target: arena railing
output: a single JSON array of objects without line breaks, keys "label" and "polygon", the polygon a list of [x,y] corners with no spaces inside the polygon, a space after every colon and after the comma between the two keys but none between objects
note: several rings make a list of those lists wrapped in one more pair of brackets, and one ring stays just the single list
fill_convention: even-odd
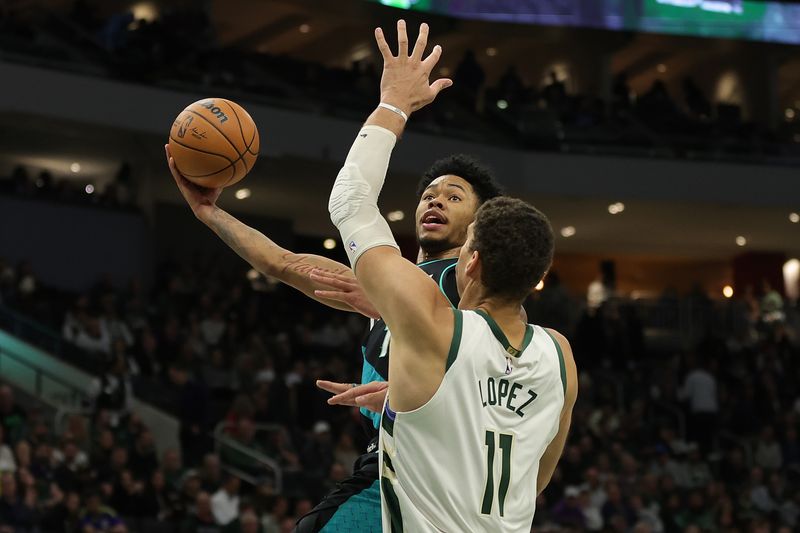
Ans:
[{"label": "arena railing", "polygon": [[62,378],[55,373],[31,362],[29,358],[13,350],[6,344],[0,342],[0,376],[26,392],[49,404],[59,406],[71,406],[76,407],[84,405],[87,400],[87,396],[85,392]]},{"label": "arena railing", "polygon": [[[222,420],[214,429],[213,436],[216,452],[219,457],[223,468],[227,471],[254,486],[269,484],[279,493],[283,490],[283,470],[278,462],[261,452],[241,443],[228,433],[234,426],[228,422]],[[240,465],[231,464],[226,457],[231,451],[253,462],[253,468],[244,468]],[[263,432],[286,431],[282,426],[274,424],[254,424],[256,432]]]}]

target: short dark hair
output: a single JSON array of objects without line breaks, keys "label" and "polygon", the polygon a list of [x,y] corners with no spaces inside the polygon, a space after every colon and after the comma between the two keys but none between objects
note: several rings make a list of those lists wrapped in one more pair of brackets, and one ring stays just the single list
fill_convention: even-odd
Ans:
[{"label": "short dark hair", "polygon": [[471,185],[477,196],[479,205],[491,199],[502,195],[503,191],[501,186],[496,182],[491,170],[470,156],[462,154],[456,154],[438,160],[432,164],[419,181],[416,193],[418,199],[431,183],[439,177],[446,175],[455,175],[465,180]]},{"label": "short dark hair", "polygon": [[485,202],[477,212],[473,228],[472,251],[479,251],[482,269],[481,280],[491,295],[510,301],[522,301],[542,278],[551,265],[554,251],[554,234],[548,218],[541,212],[524,201],[508,197],[499,197]]}]

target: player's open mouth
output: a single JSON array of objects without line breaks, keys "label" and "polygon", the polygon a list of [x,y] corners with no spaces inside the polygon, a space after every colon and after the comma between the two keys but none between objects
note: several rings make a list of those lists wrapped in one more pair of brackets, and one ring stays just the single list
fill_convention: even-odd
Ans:
[{"label": "player's open mouth", "polygon": [[442,213],[434,209],[430,209],[423,214],[421,221],[422,228],[427,231],[434,231],[441,228],[447,224],[447,219]]}]

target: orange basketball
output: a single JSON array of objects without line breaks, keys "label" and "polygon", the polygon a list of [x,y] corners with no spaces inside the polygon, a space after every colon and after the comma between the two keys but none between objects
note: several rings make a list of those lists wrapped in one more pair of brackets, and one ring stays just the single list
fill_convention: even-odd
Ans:
[{"label": "orange basketball", "polygon": [[244,178],[254,165],[259,153],[260,143],[257,128],[251,116],[238,104],[222,98],[208,98],[193,103],[186,107],[175,120],[170,131],[169,144],[170,152],[180,173],[190,181],[204,187],[213,188],[230,186]]}]

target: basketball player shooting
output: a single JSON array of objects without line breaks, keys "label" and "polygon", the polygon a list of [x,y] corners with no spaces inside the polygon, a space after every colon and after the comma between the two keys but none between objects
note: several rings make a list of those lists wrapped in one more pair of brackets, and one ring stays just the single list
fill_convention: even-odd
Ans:
[{"label": "basketball player shooting", "polygon": [[548,219],[531,205],[511,198],[495,198],[482,205],[470,227],[455,268],[460,304],[454,310],[433,281],[401,256],[390,229],[376,206],[393,148],[411,114],[434,100],[451,82],[445,78],[429,83],[429,76],[442,54],[439,45],[423,60],[429,28],[423,24],[410,55],[404,21],[398,21],[398,56],[393,55],[380,28],[375,35],[384,61],[380,104],[362,127],[333,186],[329,202],[330,218],[339,230],[358,282],[387,325],[392,335],[388,395],[381,420],[380,459],[383,532],[496,531],[529,532],[538,495],[549,482],[566,440],[577,391],[576,369],[568,342],[559,333],[522,322],[519,308],[531,288],[542,278],[552,261],[554,237]]},{"label": "basketball player shooting", "polygon": [[[300,519],[296,532],[301,533],[325,532],[372,533],[381,529],[377,442],[380,414],[387,386],[389,335],[386,326],[364,295],[349,267],[324,257],[293,252],[280,247],[265,235],[243,223],[216,205],[222,190],[199,187],[188,181],[178,171],[165,146],[170,170],[178,187],[195,215],[255,269],[295,288],[324,304],[340,309],[358,312],[375,319],[362,347],[363,360],[362,385],[356,386],[350,383],[318,382],[319,387],[338,395],[329,400],[332,405],[357,405],[361,410],[364,428],[373,439],[367,452],[356,461],[353,474],[328,495],[307,515]],[[423,175],[418,184],[415,217],[420,248],[417,266],[432,279],[454,307],[459,301],[455,278],[455,265],[459,251],[466,239],[467,229],[480,205],[502,193],[490,171],[468,156],[453,155],[435,162]]]}]

